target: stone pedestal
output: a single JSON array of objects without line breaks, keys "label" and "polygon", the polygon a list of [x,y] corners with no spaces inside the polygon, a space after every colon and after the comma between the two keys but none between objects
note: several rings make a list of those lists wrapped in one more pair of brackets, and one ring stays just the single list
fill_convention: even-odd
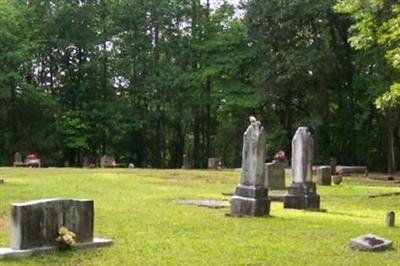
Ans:
[{"label": "stone pedestal", "polygon": [[237,216],[241,215],[254,216],[263,216],[269,214],[270,208],[270,201],[268,198],[268,190],[263,187],[246,186],[242,185],[238,185],[234,194],[231,201],[231,214]]},{"label": "stone pedestal", "polygon": [[268,215],[270,210],[270,201],[268,198],[268,191],[265,187],[265,171],[264,167],[266,140],[265,131],[258,121],[253,117],[250,118],[251,124],[244,134],[242,160],[242,166],[240,183],[237,187],[231,201],[231,207],[230,214],[233,216],[261,216]]},{"label": "stone pedestal", "polygon": [[294,183],[289,187],[288,194],[284,198],[284,208],[303,209],[318,209],[320,206],[320,196],[316,192],[316,187],[315,183],[311,182],[304,183]]}]

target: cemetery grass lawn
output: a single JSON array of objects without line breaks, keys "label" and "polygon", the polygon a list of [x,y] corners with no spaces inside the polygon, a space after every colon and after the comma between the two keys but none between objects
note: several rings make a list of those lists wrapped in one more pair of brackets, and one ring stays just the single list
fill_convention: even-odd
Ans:
[{"label": "cemetery grass lawn", "polygon": [[[271,208],[271,216],[267,218],[233,218],[225,216],[229,209],[212,209],[174,204],[173,199],[195,198],[230,199],[221,192],[233,191],[239,178],[239,172],[230,171],[166,170],[134,169],[90,169],[56,168],[42,169],[0,168],[0,177],[6,182],[0,185],[0,247],[9,246],[9,207],[11,203],[51,197],[84,198],[95,199],[95,235],[114,239],[116,243],[112,247],[58,253],[48,256],[42,256],[12,261],[6,260],[0,261],[1,265],[217,265],[398,265],[400,258],[400,227],[389,228],[384,225],[384,218],[386,211],[393,210],[400,216],[400,196],[368,198],[369,194],[386,193],[400,190],[399,185],[386,186],[375,183],[368,184],[362,177],[345,178],[340,186],[318,187],[318,192],[321,196],[321,207],[327,209],[327,213],[284,209],[281,202],[273,202]],[[347,246],[350,238],[368,233],[372,233],[394,240],[394,250],[382,253],[371,253],[348,251]]]}]

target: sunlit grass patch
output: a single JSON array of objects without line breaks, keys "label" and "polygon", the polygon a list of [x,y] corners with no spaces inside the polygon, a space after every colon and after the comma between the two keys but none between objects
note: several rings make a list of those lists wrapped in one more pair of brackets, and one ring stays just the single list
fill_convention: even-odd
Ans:
[{"label": "sunlit grass patch", "polygon": [[[398,185],[384,186],[368,184],[366,180],[345,177],[343,182],[340,186],[318,187],[318,192],[321,196],[321,206],[328,212],[315,212],[283,209],[282,202],[272,202],[271,207],[271,216],[264,218],[236,218],[224,216],[230,209],[212,209],[188,205],[174,204],[173,199],[206,199],[229,200],[222,192],[234,191],[241,173],[232,171],[168,170],[136,169],[34,169],[0,168],[0,175],[6,182],[0,188],[0,246],[8,246],[9,238],[9,207],[11,203],[47,197],[86,198],[95,199],[95,235],[113,238],[116,244],[109,248],[60,253],[45,257],[38,257],[15,261],[1,261],[6,265],[274,265],[396,265],[400,258],[400,253],[397,249],[397,245],[400,241],[399,227],[389,228],[384,225],[384,214],[388,210],[400,211],[399,196],[370,198],[369,194],[386,193],[400,190]],[[389,252],[376,254],[355,252],[346,249],[350,238],[366,233],[373,233],[393,240],[395,249]]]}]

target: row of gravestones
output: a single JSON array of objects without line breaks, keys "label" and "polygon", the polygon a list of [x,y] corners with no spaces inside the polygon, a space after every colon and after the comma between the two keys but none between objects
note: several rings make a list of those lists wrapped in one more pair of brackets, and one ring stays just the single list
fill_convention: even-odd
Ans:
[{"label": "row of gravestones", "polygon": [[[264,164],[265,160],[266,135],[264,129],[258,121],[254,117],[250,117],[251,124],[244,133],[243,143],[241,176],[239,185],[237,186],[231,201],[231,215],[236,216],[241,216],[245,215],[254,216],[261,216],[268,215],[270,210],[270,201],[268,198],[268,190],[265,183],[265,168]],[[284,208],[307,209],[319,209],[320,205],[320,198],[317,192],[315,183],[312,180],[313,150],[313,139],[310,133],[306,127],[299,127],[294,136],[292,142],[292,182],[287,193],[283,198]]]},{"label": "row of gravestones", "polygon": [[[0,259],[7,258],[17,258],[53,252],[61,248],[65,248],[72,245],[76,248],[102,247],[111,245],[113,241],[109,239],[97,238],[93,236],[94,222],[94,201],[83,199],[79,200],[69,199],[46,199],[12,204],[11,209],[11,230],[10,247],[6,248],[0,248]],[[63,231],[70,234],[62,235]]]},{"label": "row of gravestones", "polygon": [[[100,159],[100,167],[103,168],[124,168],[128,167],[130,168],[134,168],[134,166],[132,163],[128,164],[124,163],[117,163],[114,157],[109,155],[103,155]],[[83,160],[83,167],[86,168],[94,168],[96,167],[96,163],[92,162],[94,161],[87,157],[84,157]]]},{"label": "row of gravestones", "polygon": [[[268,215],[270,211],[270,200],[268,197],[268,188],[265,187],[265,172],[264,168],[266,136],[264,129],[256,118],[251,116],[250,120],[251,124],[247,129],[244,134],[242,158],[242,168],[240,182],[236,189],[231,201],[230,215],[234,216],[261,216]],[[320,209],[320,197],[317,193],[316,186],[312,179],[313,151],[313,139],[310,133],[306,127],[299,127],[294,136],[292,142],[292,182],[283,200],[284,208],[303,209]],[[392,248],[392,241],[372,234],[367,234],[350,240],[349,248],[357,250],[376,251],[381,251]],[[392,212],[387,214],[387,224],[394,224],[394,213]],[[318,170],[331,174],[331,166],[321,168]]]},{"label": "row of gravestones", "polygon": [[[14,161],[13,166],[16,167],[41,167],[41,161],[36,155],[32,154],[27,156],[27,158],[23,161],[20,153],[16,152],[14,155]],[[123,167],[121,168],[127,167],[134,168],[133,164],[117,163],[114,157],[112,156],[107,155],[103,155],[100,159],[100,166],[103,168],[110,168]],[[84,157],[83,160],[83,167],[88,168],[95,166],[95,165],[88,157]],[[69,166],[69,162],[65,162],[65,166]],[[32,158],[31,157],[31,156],[36,156]]]},{"label": "row of gravestones", "polygon": [[[274,160],[273,162],[267,163],[265,165],[265,187],[272,190],[280,190],[285,189],[285,166],[282,162]],[[316,184],[324,186],[330,186],[333,180],[334,184],[339,184],[341,181],[341,176],[334,176],[335,179],[332,179],[331,170],[331,166],[318,166],[316,172],[316,181],[315,179]]]},{"label": "row of gravestones", "polygon": [[22,159],[22,155],[18,152],[17,151],[14,155],[14,159],[13,166],[16,167],[36,167],[40,168],[41,166],[41,162],[40,158],[38,158],[36,154],[31,154],[27,155],[24,161]]}]

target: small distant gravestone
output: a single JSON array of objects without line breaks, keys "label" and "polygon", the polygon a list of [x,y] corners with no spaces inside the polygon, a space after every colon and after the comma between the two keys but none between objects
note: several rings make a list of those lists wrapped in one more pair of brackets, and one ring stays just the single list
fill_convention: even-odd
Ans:
[{"label": "small distant gravestone", "polygon": [[353,250],[366,251],[374,252],[383,251],[387,250],[392,248],[393,242],[390,240],[371,234],[367,234],[353,239],[352,238],[349,244],[349,248]]},{"label": "small distant gravestone", "polygon": [[231,201],[231,206],[230,215],[235,216],[261,216],[268,215],[270,210],[270,201],[268,198],[268,189],[265,188],[265,168],[264,164],[265,160],[266,136],[264,129],[255,117],[250,117],[250,125],[245,132],[243,137],[242,166],[240,184],[237,186]]},{"label": "small distant gravestone", "polygon": [[299,127],[294,136],[292,142],[292,183],[287,193],[284,197],[284,208],[301,209],[319,209],[320,205],[320,197],[316,192],[316,185],[312,181],[313,145],[313,139],[307,127]]},{"label": "small distant gravestone", "polygon": [[18,152],[17,151],[14,155],[14,162],[19,163],[23,162],[22,161],[22,157],[20,153]]},{"label": "small distant gravestone", "polygon": [[386,213],[386,217],[385,221],[387,226],[392,227],[396,226],[395,225],[395,213],[394,211],[390,211]]},{"label": "small distant gravestone", "polygon": [[22,157],[20,153],[18,152],[17,151],[14,155],[14,159],[13,166],[16,167],[23,167],[28,166],[22,161]]},{"label": "small distant gravestone", "polygon": [[212,158],[208,158],[208,169],[218,169],[220,164],[220,160],[219,158],[211,157]]},{"label": "small distant gravestone", "polygon": [[265,185],[268,189],[273,190],[278,190],[285,189],[285,172],[284,163],[279,161],[273,161],[273,162],[265,164]]},{"label": "small distant gravestone", "polygon": [[95,247],[104,246],[112,244],[112,240],[93,238],[94,216],[94,204],[93,200],[53,199],[45,199],[29,202],[12,204],[11,209],[11,248],[0,248],[0,258],[13,258],[24,257],[53,251],[59,249],[59,243],[55,240],[58,236],[58,231],[62,226],[76,234],[76,247]]},{"label": "small distant gravestone", "polygon": [[192,167],[192,163],[190,158],[187,154],[183,154],[183,159],[182,157],[183,162],[182,169],[191,169]]},{"label": "small distant gravestone", "polygon": [[103,168],[111,168],[116,166],[116,162],[114,157],[113,156],[103,155],[101,158],[100,162],[100,166]]},{"label": "small distant gravestone", "polygon": [[90,164],[90,160],[89,157],[84,157],[83,159],[83,163],[82,164],[83,168],[89,168]]},{"label": "small distant gravestone", "polygon": [[317,183],[318,185],[329,186],[331,185],[331,167],[329,166],[319,166],[317,170]]}]

